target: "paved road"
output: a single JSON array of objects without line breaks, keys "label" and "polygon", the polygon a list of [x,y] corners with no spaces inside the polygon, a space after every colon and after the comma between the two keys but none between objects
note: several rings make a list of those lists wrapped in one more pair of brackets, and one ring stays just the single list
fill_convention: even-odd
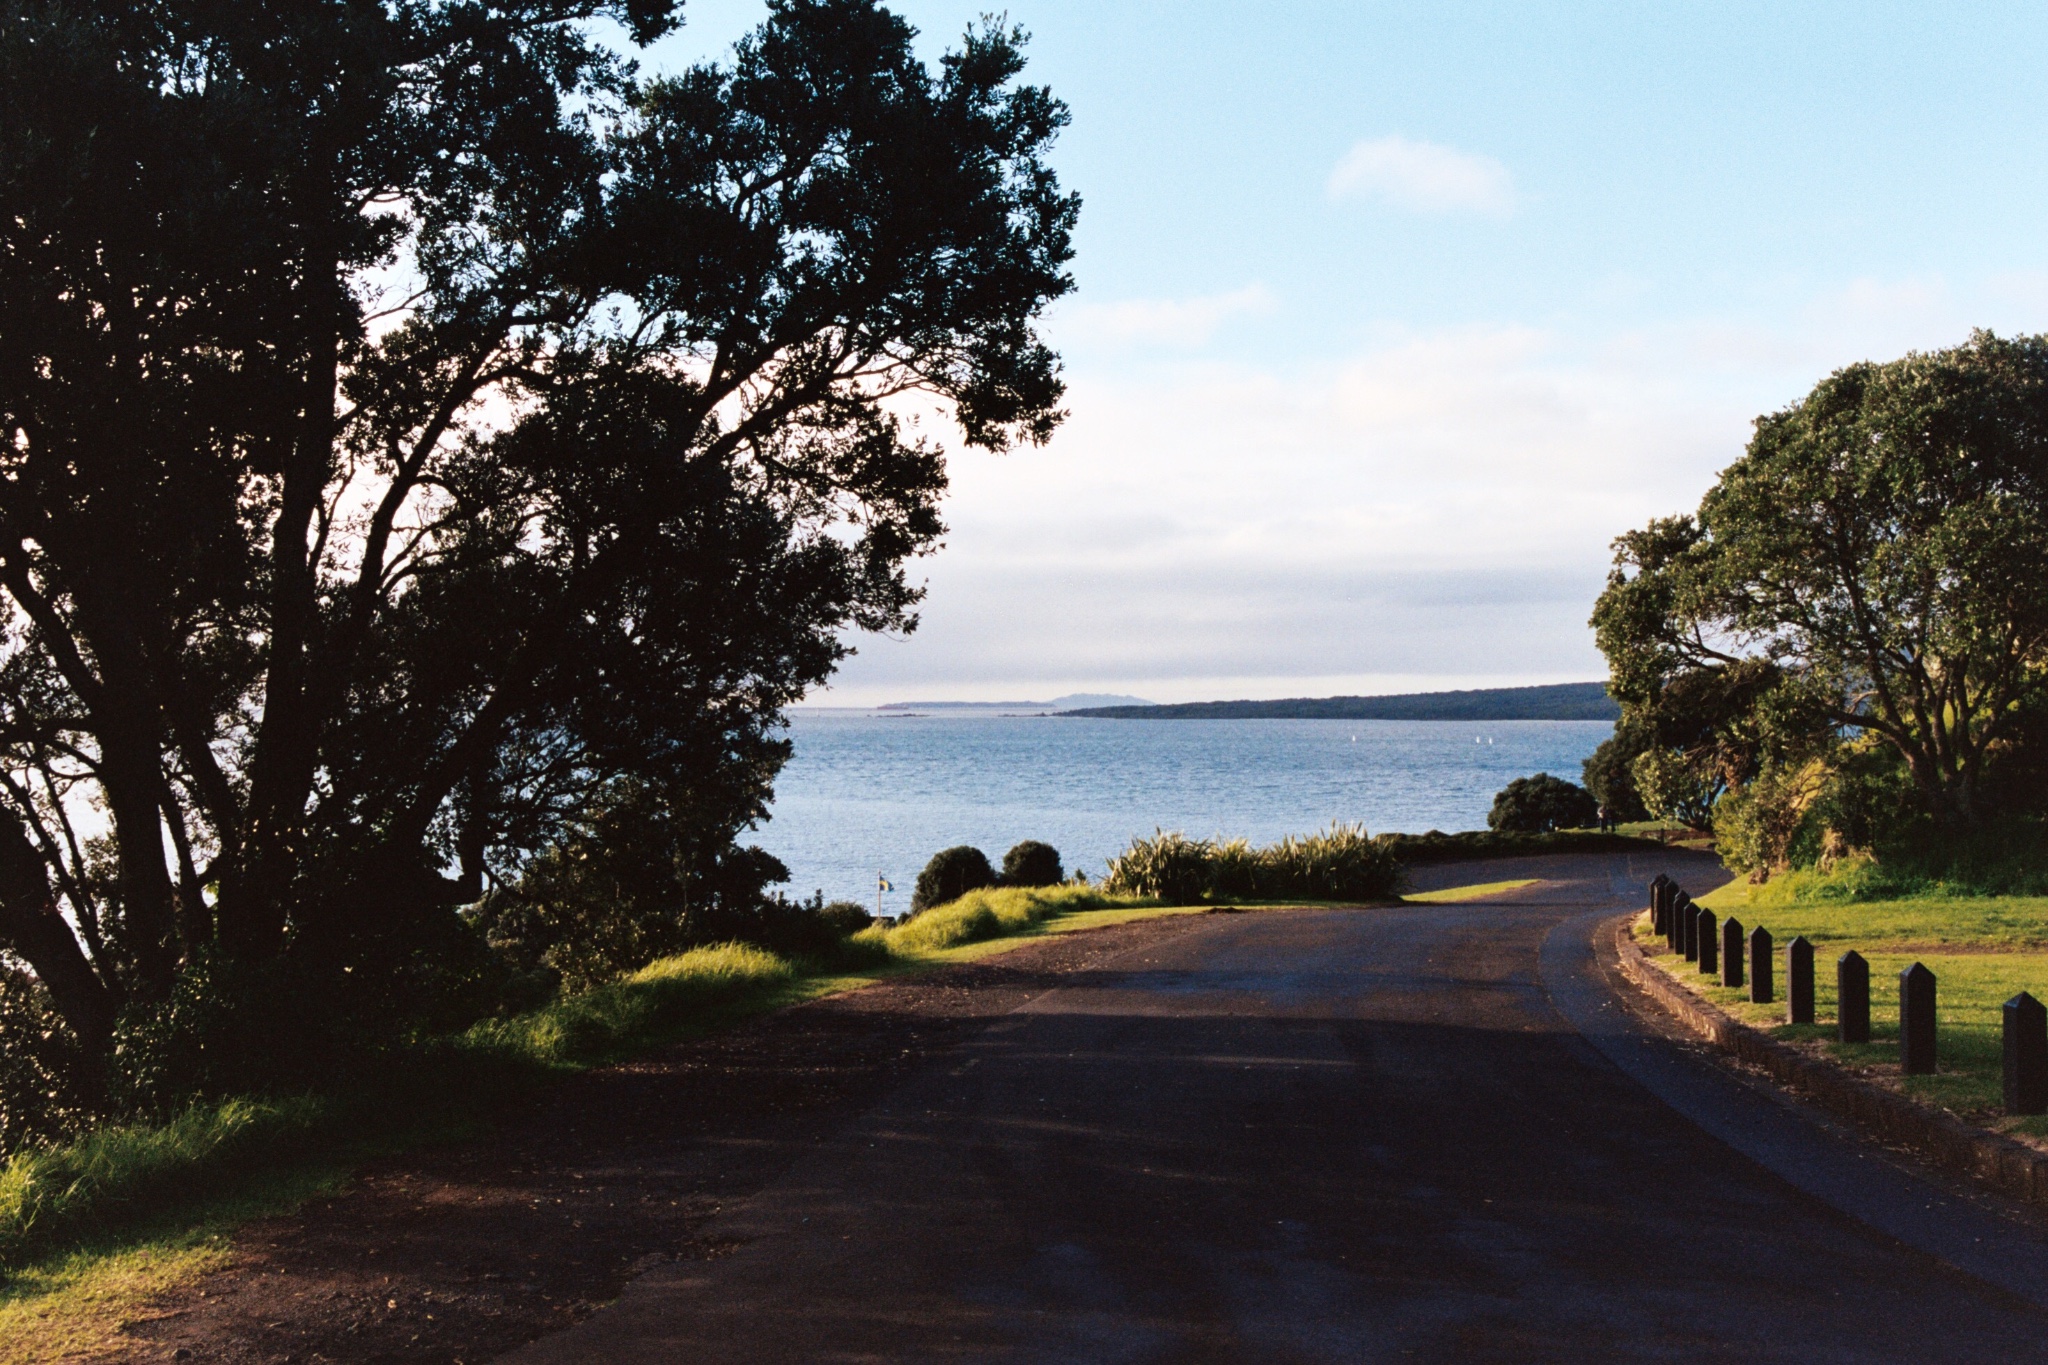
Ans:
[{"label": "paved road", "polygon": [[[1927,1187],[1749,1091],[1677,1045],[1625,1022],[1587,949],[1600,916],[1636,904],[1653,862],[1585,858],[1544,862],[1545,884],[1478,904],[1217,916],[1113,960],[976,1031],[711,1230],[730,1253],[648,1272],[610,1310],[510,1357],[518,1362],[1122,1361],[2033,1360],[2047,1357],[2048,1263],[2040,1235]],[[1955,1267],[2020,1266],[2005,1290]],[[1695,890],[1712,883],[1707,863],[1667,862]]]}]

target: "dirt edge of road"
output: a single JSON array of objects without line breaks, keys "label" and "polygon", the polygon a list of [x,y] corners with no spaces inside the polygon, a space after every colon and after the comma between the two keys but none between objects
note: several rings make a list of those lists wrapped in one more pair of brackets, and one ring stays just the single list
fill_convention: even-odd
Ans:
[{"label": "dirt edge of road", "polygon": [[2029,1145],[1967,1123],[1953,1115],[1862,1078],[1840,1066],[1780,1043],[1685,989],[1646,957],[1631,930],[1641,913],[1618,918],[1613,931],[1617,963],[1625,977],[1699,1038],[1770,1075],[1775,1081],[1881,1139],[1911,1149],[1944,1169],[1970,1178],[2010,1197],[2048,1208],[2048,1155]]},{"label": "dirt edge of road", "polygon": [[1027,939],[1004,951],[789,1007],[553,1086],[483,1139],[450,1148],[410,1152],[361,1169],[344,1192],[245,1226],[234,1238],[230,1264],[111,1322],[103,1346],[60,1358],[97,1364],[159,1360],[307,1365],[342,1361],[474,1365],[582,1320],[614,1299],[628,1281],[658,1262],[717,1258],[730,1250],[698,1232],[724,1209],[773,1180],[846,1116],[873,1102],[900,1076],[951,1046],[962,1033],[1118,953],[1186,931],[1209,915],[1160,917]]}]

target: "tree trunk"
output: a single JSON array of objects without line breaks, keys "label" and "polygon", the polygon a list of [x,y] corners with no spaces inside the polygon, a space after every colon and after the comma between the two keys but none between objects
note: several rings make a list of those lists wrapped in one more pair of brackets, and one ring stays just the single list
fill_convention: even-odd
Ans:
[{"label": "tree trunk", "polygon": [[11,820],[0,820],[0,944],[26,961],[49,992],[58,1011],[90,1054],[103,1056],[110,1042],[116,1009],[115,998],[90,965],[69,925],[58,911],[48,883],[46,867],[19,826]]}]

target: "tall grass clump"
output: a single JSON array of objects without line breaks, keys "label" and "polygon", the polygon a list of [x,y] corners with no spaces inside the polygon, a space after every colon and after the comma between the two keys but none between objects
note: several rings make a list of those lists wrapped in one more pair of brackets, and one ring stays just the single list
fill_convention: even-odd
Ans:
[{"label": "tall grass clump", "polygon": [[948,903],[923,912],[891,931],[870,930],[856,939],[879,936],[892,953],[909,954],[928,953],[973,942],[1025,932],[1052,917],[1082,911],[1140,905],[1151,899],[1141,894],[1123,894],[1084,885],[1061,885],[1046,887],[997,887],[974,890]]},{"label": "tall grass clump", "polygon": [[463,1041],[468,1048],[485,1053],[500,1051],[551,1066],[578,1067],[610,1059],[713,1022],[723,1010],[756,1003],[789,987],[798,973],[791,961],[758,947],[734,943],[701,948],[659,960],[621,979],[561,998],[535,1011],[509,1019],[485,1021],[469,1030]]},{"label": "tall grass clump", "polygon": [[311,1097],[238,1099],[196,1104],[166,1123],[107,1126],[66,1145],[19,1150],[0,1167],[0,1271],[59,1234],[71,1235],[114,1224],[157,1203],[190,1199],[252,1168],[308,1154],[318,1148],[333,1111],[332,1102]]},{"label": "tall grass clump", "polygon": [[1405,883],[1402,866],[1386,843],[1372,838],[1363,826],[1335,823],[1321,833],[1289,837],[1260,848],[1242,839],[1223,841],[1190,838],[1178,832],[1156,831],[1152,838],[1138,838],[1111,862],[1103,887],[1109,892],[1151,896],[1175,904],[1202,900],[1260,898],[1351,901],[1387,900],[1397,896]]}]

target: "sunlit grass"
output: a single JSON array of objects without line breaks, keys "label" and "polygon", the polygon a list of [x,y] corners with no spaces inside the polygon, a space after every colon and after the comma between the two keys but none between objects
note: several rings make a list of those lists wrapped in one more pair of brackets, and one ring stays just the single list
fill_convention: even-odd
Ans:
[{"label": "sunlit grass", "polygon": [[1402,899],[1410,903],[1433,904],[1455,903],[1480,899],[1536,884],[1541,879],[1525,878],[1433,890],[1406,894]]},{"label": "sunlit grass", "polygon": [[[1643,922],[1635,931],[1655,960],[1681,982],[1735,1016],[1787,1040],[1815,1040],[1841,1062],[1893,1076],[1898,1058],[1898,976],[1917,961],[1937,977],[1938,1071],[1934,1075],[1901,1078],[1906,1092],[1979,1120],[2027,1132],[2048,1132],[2048,1122],[2038,1118],[2009,1122],[2002,1118],[2002,1005],[2021,990],[2048,1001],[2048,898],[1924,896],[1866,902],[1803,899],[1800,884],[1751,886],[1737,882],[1697,899],[1723,919],[1733,913],[1746,933],[1761,925],[1773,934],[1776,1001],[1768,1006],[1749,1003],[1746,989],[1725,989],[1701,976],[1695,965],[1665,950]],[[1870,963],[1872,1041],[1865,1046],[1837,1042],[1836,961],[1852,947]],[[1815,945],[1816,1025],[1785,1024],[1784,947],[1801,934]]]}]

